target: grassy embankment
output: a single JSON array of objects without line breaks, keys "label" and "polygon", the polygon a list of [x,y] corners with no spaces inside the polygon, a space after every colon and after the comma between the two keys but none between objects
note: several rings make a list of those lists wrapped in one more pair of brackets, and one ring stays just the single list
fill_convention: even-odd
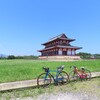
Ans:
[{"label": "grassy embankment", "polygon": [[65,69],[64,70],[69,73],[70,71],[70,66],[74,66],[73,65],[78,67],[79,69],[81,66],[85,66],[85,68],[86,68],[93,72],[97,72],[99,71],[100,73],[100,60],[95,60],[79,61],[63,62],[54,62],[46,61],[30,60],[0,60],[0,83],[13,81],[24,80],[34,79],[37,78],[38,75],[43,72],[42,67],[49,67],[50,69],[54,69],[55,71],[56,67],[57,67],[61,65],[65,65]]},{"label": "grassy embankment", "polygon": [[[15,90],[10,91],[0,92],[0,100],[17,100],[16,98],[20,98],[18,100],[26,100],[28,96],[29,98],[30,96],[31,100],[37,100],[38,96],[45,94],[47,95],[52,94],[56,95],[58,93],[63,93],[61,94],[66,93],[66,94],[69,93],[74,93],[72,94],[77,95],[77,93],[79,97],[81,94],[84,98],[85,99],[86,95],[87,96],[91,97],[92,99],[93,100],[94,97],[94,100],[100,100],[95,98],[100,98],[100,78],[93,78],[95,79],[91,79],[91,81],[82,81],[74,82],[70,82],[70,84],[58,86],[55,86],[53,85],[48,88],[38,88],[40,89],[36,88],[30,88]],[[90,98],[88,99],[85,100],[87,100],[91,100]]]}]

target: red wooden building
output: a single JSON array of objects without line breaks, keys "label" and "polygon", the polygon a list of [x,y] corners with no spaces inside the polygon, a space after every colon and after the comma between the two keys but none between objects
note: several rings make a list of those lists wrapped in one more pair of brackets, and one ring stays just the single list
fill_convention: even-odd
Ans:
[{"label": "red wooden building", "polygon": [[75,56],[76,54],[76,50],[81,49],[81,47],[73,46],[70,44],[72,41],[75,41],[75,39],[68,38],[64,33],[61,34],[55,37],[50,39],[50,40],[45,43],[41,44],[45,46],[45,48],[41,50],[38,51],[41,52],[41,57],[44,57],[47,56],[45,57],[49,56],[47,57],[52,56]]}]

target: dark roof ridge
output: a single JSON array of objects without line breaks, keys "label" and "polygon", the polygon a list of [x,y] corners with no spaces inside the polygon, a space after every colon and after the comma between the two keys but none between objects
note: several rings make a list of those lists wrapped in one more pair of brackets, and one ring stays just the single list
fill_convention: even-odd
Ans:
[{"label": "dark roof ridge", "polygon": [[65,35],[67,37],[65,34],[66,33],[61,33],[63,34],[60,34],[48,40],[50,41],[60,37],[63,35]]}]

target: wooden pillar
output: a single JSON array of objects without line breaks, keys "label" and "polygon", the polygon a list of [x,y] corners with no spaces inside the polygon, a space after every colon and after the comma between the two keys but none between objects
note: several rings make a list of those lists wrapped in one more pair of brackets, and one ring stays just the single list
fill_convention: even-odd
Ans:
[{"label": "wooden pillar", "polygon": [[76,48],[74,51],[74,55],[76,55]]},{"label": "wooden pillar", "polygon": [[71,57],[72,55],[72,48],[71,50]]},{"label": "wooden pillar", "polygon": [[66,56],[67,54],[67,48],[66,50]]},{"label": "wooden pillar", "polygon": [[74,55],[73,50],[72,48],[71,50],[71,56],[73,56]]}]

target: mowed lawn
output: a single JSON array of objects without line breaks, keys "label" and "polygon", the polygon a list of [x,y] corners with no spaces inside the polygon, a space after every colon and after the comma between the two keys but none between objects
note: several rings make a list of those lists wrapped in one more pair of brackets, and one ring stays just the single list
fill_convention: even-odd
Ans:
[{"label": "mowed lawn", "polygon": [[92,72],[100,72],[100,60],[86,60],[78,61],[64,62],[60,61],[62,62],[45,61],[33,60],[0,60],[0,83],[9,82],[16,81],[25,80],[36,79],[39,74],[43,72],[42,67],[48,67],[53,70],[56,70],[56,66],[57,67],[61,65],[65,65],[65,66],[64,70],[69,73],[71,71],[70,66],[77,66],[79,69],[82,65],[83,66],[88,69]]}]

